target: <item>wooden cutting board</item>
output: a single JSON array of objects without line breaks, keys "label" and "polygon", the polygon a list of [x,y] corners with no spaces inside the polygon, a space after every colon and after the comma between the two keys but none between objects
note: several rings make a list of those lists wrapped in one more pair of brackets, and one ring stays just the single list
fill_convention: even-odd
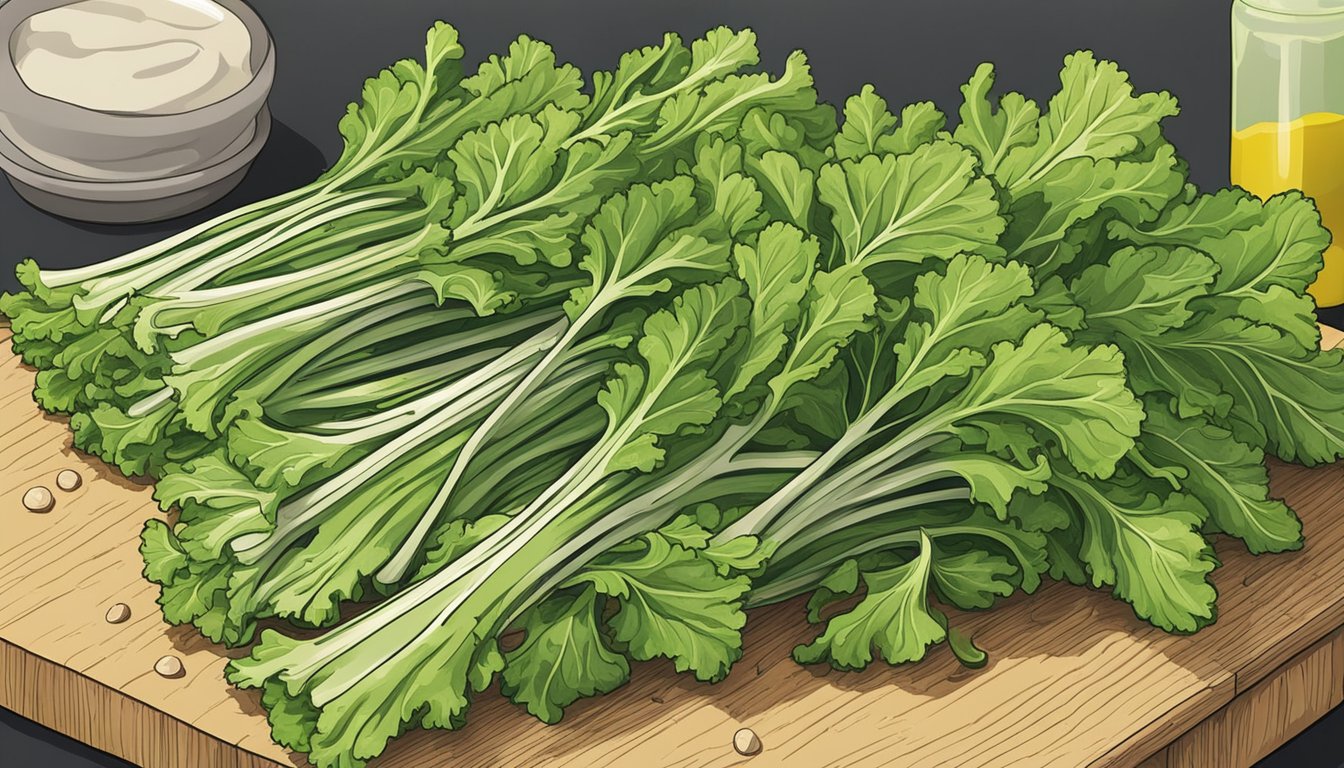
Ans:
[{"label": "wooden cutting board", "polygon": [[[845,673],[797,666],[788,651],[811,634],[796,601],[755,612],[748,625],[745,656],[721,685],[700,685],[662,663],[637,664],[632,682],[613,694],[576,704],[558,726],[544,726],[491,691],[478,697],[464,732],[413,732],[394,743],[378,768],[741,766],[860,766],[1120,766],[1222,768],[1250,765],[1344,699],[1344,473],[1344,465],[1312,469],[1273,465],[1273,490],[1300,511],[1309,543],[1298,553],[1252,558],[1233,541],[1219,543],[1219,621],[1193,637],[1169,636],[1137,620],[1127,606],[1100,592],[1056,584],[988,613],[955,617],[992,659],[982,671],[965,670],[941,647],[919,665]],[[73,449],[65,421],[39,413],[30,396],[34,375],[8,352],[8,329],[0,328],[0,705],[147,768],[289,767],[305,763],[272,743],[256,695],[231,689],[221,677],[227,654],[189,629],[164,625],[154,602],[157,589],[142,579],[136,540],[144,520],[160,515],[147,489]],[[28,513],[19,502],[25,490],[40,483],[57,493],[56,508],[45,514]],[[734,753],[730,739],[744,725],[757,731],[765,750],[750,759]],[[162,678],[151,668],[166,653],[182,658],[185,676]],[[72,493],[54,490],[58,470],[78,470],[85,483]],[[116,601],[130,605],[130,621],[109,625],[104,614]],[[1327,345],[1344,342],[1344,334],[1327,330]]]}]

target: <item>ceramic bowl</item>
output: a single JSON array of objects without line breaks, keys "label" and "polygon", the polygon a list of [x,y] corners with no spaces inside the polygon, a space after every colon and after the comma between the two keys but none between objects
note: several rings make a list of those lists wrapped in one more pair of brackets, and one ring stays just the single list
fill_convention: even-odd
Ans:
[{"label": "ceramic bowl", "polygon": [[[238,16],[251,36],[253,77],[243,88],[220,100],[192,110],[170,114],[123,113],[91,109],[34,93],[20,79],[14,57],[14,31],[30,16],[74,0],[8,0],[0,4],[0,34],[5,42],[0,58],[0,163],[22,195],[41,208],[54,201],[60,214],[80,218],[91,213],[100,221],[143,221],[180,215],[187,199],[198,208],[224,195],[239,181],[264,142],[270,120],[262,114],[274,79],[275,55],[272,39],[260,17],[243,0],[214,0]],[[156,209],[153,203],[155,188],[176,199]],[[78,203],[82,197],[92,203],[133,202],[137,205],[65,205],[66,201]]]}]

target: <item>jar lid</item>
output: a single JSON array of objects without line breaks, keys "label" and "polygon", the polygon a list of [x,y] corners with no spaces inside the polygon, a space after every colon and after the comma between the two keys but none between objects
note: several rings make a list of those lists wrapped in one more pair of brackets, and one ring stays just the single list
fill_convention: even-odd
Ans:
[{"label": "jar lid", "polygon": [[1328,15],[1344,12],[1344,0],[1239,0],[1244,4],[1260,10],[1291,15]]}]

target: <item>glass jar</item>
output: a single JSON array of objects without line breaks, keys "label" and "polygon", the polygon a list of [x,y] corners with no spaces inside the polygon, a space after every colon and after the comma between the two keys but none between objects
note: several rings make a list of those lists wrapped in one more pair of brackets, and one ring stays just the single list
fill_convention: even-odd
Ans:
[{"label": "glass jar", "polygon": [[1291,189],[1300,189],[1315,201],[1325,223],[1337,240],[1325,252],[1325,267],[1310,290],[1320,307],[1344,304],[1344,0],[1235,0],[1232,12],[1232,40],[1233,70],[1231,182],[1263,198]]}]

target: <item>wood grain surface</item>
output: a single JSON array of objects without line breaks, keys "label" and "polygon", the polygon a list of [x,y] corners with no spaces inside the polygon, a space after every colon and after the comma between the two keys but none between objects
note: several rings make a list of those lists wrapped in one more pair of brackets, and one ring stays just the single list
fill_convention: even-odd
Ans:
[{"label": "wood grain surface", "polygon": [[[1170,636],[1139,621],[1127,606],[1098,591],[1053,584],[1032,596],[1017,596],[990,613],[952,616],[991,657],[987,668],[967,671],[942,647],[919,665],[845,673],[797,666],[789,657],[790,648],[812,636],[797,601],[753,612],[746,635],[746,655],[721,685],[700,685],[660,663],[637,664],[631,682],[613,694],[577,703],[557,726],[544,726],[491,691],[478,697],[463,732],[413,732],[395,742],[377,768],[665,766],[845,766],[1220,766],[1248,765],[1344,697],[1344,464],[1313,469],[1272,465],[1273,490],[1297,509],[1306,524],[1307,546],[1294,554],[1252,557],[1233,541],[1219,542],[1219,622],[1194,636]],[[145,520],[160,515],[147,489],[73,449],[64,420],[41,414],[29,396],[34,375],[8,352],[7,330],[0,332],[0,520],[0,705],[148,768],[230,768],[304,764],[271,742],[256,695],[230,688],[220,675],[228,655],[190,630],[163,625],[155,604],[156,589],[141,578],[136,536]],[[57,505],[46,514],[27,513],[19,501],[26,488],[41,484],[53,490]],[[732,734],[744,725],[757,731],[765,750],[750,759],[732,751]],[[181,657],[186,675],[166,680],[151,669],[165,653]],[[55,475],[66,467],[80,472],[85,483],[73,493],[56,490]],[[116,626],[103,620],[109,605],[128,603],[132,619]],[[1329,331],[1325,344],[1339,344],[1344,335]]]}]

